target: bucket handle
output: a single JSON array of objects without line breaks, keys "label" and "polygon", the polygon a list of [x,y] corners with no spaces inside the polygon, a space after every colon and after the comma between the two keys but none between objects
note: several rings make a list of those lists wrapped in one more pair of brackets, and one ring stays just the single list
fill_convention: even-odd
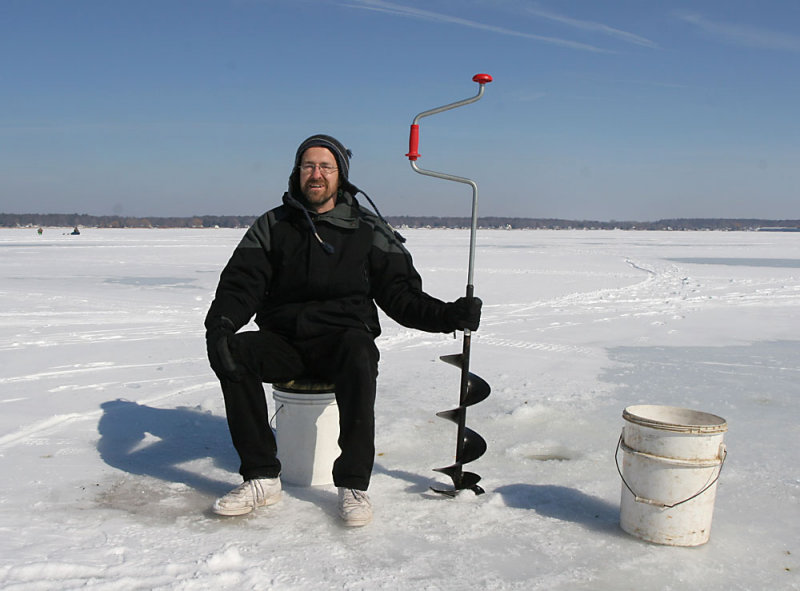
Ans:
[{"label": "bucket handle", "polygon": [[727,456],[727,450],[724,444],[720,444],[720,450],[722,455],[719,469],[714,479],[710,482],[698,492],[687,498],[676,503],[668,504],[652,499],[641,497],[635,493],[624,477],[621,470],[618,459],[619,450],[624,436],[621,434],[618,441],[615,452],[615,463],[619,474],[623,483],[626,487],[633,495],[636,502],[644,503],[667,509],[672,508],[692,500],[705,492],[715,484],[719,478]]},{"label": "bucket handle", "polygon": [[277,416],[278,412],[285,406],[282,402],[276,409],[272,416],[269,420],[268,423],[269,425],[273,430],[277,428],[276,424],[273,424],[273,423]]}]

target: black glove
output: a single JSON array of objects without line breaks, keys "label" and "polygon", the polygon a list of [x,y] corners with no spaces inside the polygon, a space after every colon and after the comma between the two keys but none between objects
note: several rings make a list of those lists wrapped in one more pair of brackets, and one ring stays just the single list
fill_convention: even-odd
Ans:
[{"label": "black glove", "polygon": [[235,327],[232,321],[226,317],[221,317],[211,322],[207,329],[206,334],[207,355],[212,369],[220,380],[224,379],[239,381],[243,375],[243,369],[235,363],[229,347],[229,338],[235,334]]},{"label": "black glove", "polygon": [[447,304],[447,308],[445,312],[445,319],[451,331],[457,329],[474,331],[478,329],[481,314],[482,300],[476,297],[469,298],[465,297],[461,297],[455,301]]}]

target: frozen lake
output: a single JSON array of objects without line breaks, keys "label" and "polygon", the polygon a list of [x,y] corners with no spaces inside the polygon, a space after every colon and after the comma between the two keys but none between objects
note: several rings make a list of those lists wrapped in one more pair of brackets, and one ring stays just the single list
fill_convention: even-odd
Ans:
[{"label": "frozen lake", "polygon": [[[208,512],[212,500],[239,482],[218,385],[206,362],[202,322],[221,270],[244,230],[82,230],[81,236],[68,236],[70,229],[46,228],[41,237],[32,229],[0,229],[0,481],[0,587],[7,589],[564,589],[800,589],[800,483],[794,451],[800,442],[800,234],[743,232],[479,231],[474,285],[485,306],[481,329],[474,334],[471,369],[492,385],[492,396],[468,410],[467,425],[487,439],[488,453],[468,467],[482,476],[486,495],[461,494],[455,500],[429,493],[428,486],[445,480],[431,469],[452,462],[455,428],[434,414],[458,403],[458,372],[437,357],[460,352],[461,340],[404,329],[384,317],[377,412],[377,463],[371,489],[376,520],[366,528],[347,532],[336,520],[335,489],[288,487],[280,504],[244,517],[221,519]],[[636,404],[662,404],[697,409],[726,418],[728,457],[720,479],[710,543],[696,548],[661,547],[627,535],[619,527],[620,481],[613,460],[624,408]],[[468,234],[460,230],[402,230],[428,293],[449,301],[465,293]]]}]

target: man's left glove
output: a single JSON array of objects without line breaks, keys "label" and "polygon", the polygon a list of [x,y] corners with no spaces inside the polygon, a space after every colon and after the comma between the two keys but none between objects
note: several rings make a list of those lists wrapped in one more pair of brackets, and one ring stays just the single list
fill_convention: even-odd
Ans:
[{"label": "man's left glove", "polygon": [[212,369],[220,380],[225,379],[238,381],[243,377],[244,371],[234,360],[229,347],[229,340],[235,333],[235,327],[232,321],[226,317],[219,317],[208,326],[206,333],[207,354]]},{"label": "man's left glove", "polygon": [[482,299],[475,297],[470,298],[466,297],[461,297],[455,301],[447,304],[447,308],[445,312],[445,319],[451,330],[466,330],[475,331],[478,329],[481,315]]}]

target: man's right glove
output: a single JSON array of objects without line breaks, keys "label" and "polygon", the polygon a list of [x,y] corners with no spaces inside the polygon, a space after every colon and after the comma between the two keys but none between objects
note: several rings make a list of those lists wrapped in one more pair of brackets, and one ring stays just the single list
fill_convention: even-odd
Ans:
[{"label": "man's right glove", "polygon": [[220,380],[224,379],[239,381],[243,376],[244,372],[242,368],[235,363],[229,347],[229,340],[235,333],[235,327],[232,321],[226,317],[221,317],[211,322],[207,329],[206,334],[207,355],[212,369]]},{"label": "man's right glove", "polygon": [[482,300],[476,297],[469,298],[465,297],[461,297],[455,301],[447,304],[447,308],[445,312],[445,320],[452,330],[466,330],[475,331],[478,329],[481,315]]}]

